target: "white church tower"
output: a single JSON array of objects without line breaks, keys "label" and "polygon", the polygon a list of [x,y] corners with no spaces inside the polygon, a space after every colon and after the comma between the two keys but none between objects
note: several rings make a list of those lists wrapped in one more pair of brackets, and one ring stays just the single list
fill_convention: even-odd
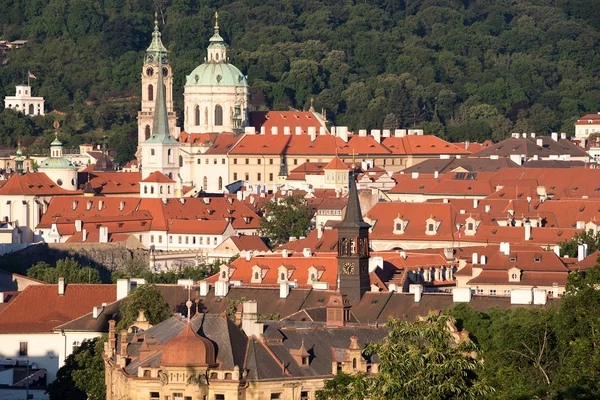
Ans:
[{"label": "white church tower", "polygon": [[176,139],[179,135],[179,130],[176,126],[176,114],[173,110],[173,85],[172,70],[167,56],[168,52],[162,43],[161,38],[161,34],[158,28],[158,22],[155,18],[151,44],[147,49],[141,76],[142,85],[141,102],[141,111],[138,112],[138,157],[139,155],[139,147],[143,142],[151,137],[153,133],[153,123],[155,110],[156,98],[158,94],[158,77],[159,65],[163,65],[161,67],[165,88],[165,95],[167,111],[167,117],[169,124],[169,131]]},{"label": "white church tower", "polygon": [[152,134],[149,139],[145,140],[141,145],[142,162],[141,167],[143,180],[153,173],[157,171],[175,181],[179,180],[179,169],[180,163],[179,158],[179,153],[180,143],[171,136],[169,132],[169,127],[167,105],[165,90],[165,86],[163,83],[163,73],[162,62],[159,60],[157,68],[157,80],[156,84],[157,88],[154,110],[155,109],[152,127]]},{"label": "white church tower", "polygon": [[184,130],[189,133],[232,132],[240,132],[248,123],[248,112],[249,90],[247,80],[240,70],[233,65],[229,63],[225,42],[219,33],[218,14],[214,14],[216,19],[214,33],[209,42],[207,57],[204,62],[193,70],[186,78],[186,83],[184,89],[184,109],[185,115]]}]

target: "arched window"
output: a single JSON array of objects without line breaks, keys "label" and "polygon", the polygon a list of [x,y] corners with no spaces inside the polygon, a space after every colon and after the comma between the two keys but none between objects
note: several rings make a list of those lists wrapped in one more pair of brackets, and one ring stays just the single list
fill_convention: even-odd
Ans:
[{"label": "arched window", "polygon": [[169,172],[168,176],[171,180],[173,177],[173,176],[172,172]]},{"label": "arched window", "polygon": [[155,156],[155,149],[151,149],[151,156]]},{"label": "arched window", "polygon": [[226,277],[226,273],[224,270],[222,273],[222,278],[225,279]]},{"label": "arched window", "polygon": [[198,105],[196,105],[195,108],[195,124],[196,126],[200,125],[200,109]]},{"label": "arched window", "polygon": [[161,185],[159,189],[160,194],[163,194],[163,186]]},{"label": "arched window", "polygon": [[148,193],[148,189],[147,186],[144,186],[144,194],[147,194]]},{"label": "arched window", "polygon": [[169,184],[167,187],[167,193],[170,194],[171,192],[171,188]]},{"label": "arched window", "polygon": [[218,180],[218,190],[222,190],[223,183],[222,178],[223,177],[219,177]]},{"label": "arched window", "polygon": [[259,274],[260,273],[256,272],[254,274],[254,279],[257,280],[259,279]]},{"label": "arched window", "polygon": [[220,105],[216,105],[215,108],[215,120],[214,125],[217,126],[222,126],[223,124],[223,110],[221,106]]},{"label": "arched window", "polygon": [[179,159],[179,167],[183,167],[183,158],[180,154]]},{"label": "arched window", "polygon": [[168,163],[172,163],[172,150],[170,149],[169,148],[167,152],[168,158]]},{"label": "arched window", "polygon": [[146,125],[145,130],[145,140],[148,140],[150,137],[151,133],[150,126],[148,125]]},{"label": "arched window", "polygon": [[205,189],[206,191],[207,185],[207,178],[208,177],[204,176],[203,181],[203,189]]},{"label": "arched window", "polygon": [[285,273],[283,272],[281,272],[280,276],[280,280],[283,281],[285,280]]},{"label": "arched window", "polygon": [[150,188],[150,194],[154,194],[154,188],[152,185]]},{"label": "arched window", "polygon": [[154,85],[150,84],[148,86],[148,94],[147,92],[148,101],[153,101],[154,99],[154,91],[153,86]]},{"label": "arched window", "polygon": [[34,115],[34,106],[35,105],[31,104],[29,106],[29,113],[30,115]]},{"label": "arched window", "polygon": [[356,370],[357,368],[357,359],[355,358],[353,358],[353,369]]},{"label": "arched window", "polygon": [[209,118],[208,119],[209,114],[208,107],[205,107],[205,116],[204,120],[205,122],[205,126],[208,126],[208,122]]}]

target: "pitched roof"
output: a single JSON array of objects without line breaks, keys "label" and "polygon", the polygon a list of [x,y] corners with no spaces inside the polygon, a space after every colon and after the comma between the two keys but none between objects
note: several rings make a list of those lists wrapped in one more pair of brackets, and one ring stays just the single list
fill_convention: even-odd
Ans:
[{"label": "pitched roof", "polygon": [[9,179],[0,189],[0,195],[33,195],[35,196],[80,194],[80,191],[70,191],[62,188],[53,181],[43,172],[32,172],[21,175],[14,173]]},{"label": "pitched roof", "polygon": [[116,301],[116,285],[104,284],[66,284],[64,295],[58,295],[58,284],[46,284],[44,285],[33,285],[29,286],[0,312],[0,334],[17,333],[36,333],[51,332],[53,328],[84,315],[90,312],[94,306],[99,306],[103,303],[110,303]]},{"label": "pitched roof", "polygon": [[176,182],[172,179],[168,177],[159,171],[156,171],[152,173],[147,177],[140,182],[149,183],[174,183]]},{"label": "pitched roof", "polygon": [[260,133],[261,127],[265,127],[265,133],[270,134],[273,127],[277,127],[280,135],[284,134],[284,128],[289,126],[291,134],[295,134],[296,127],[300,127],[303,134],[308,134],[308,127],[314,127],[318,134],[321,127],[327,128],[322,121],[321,117],[310,111],[269,111],[265,112],[259,111],[252,111],[249,116],[251,125]]},{"label": "pitched roof", "polygon": [[383,138],[381,143],[392,153],[396,155],[426,155],[433,154],[438,155],[442,154],[455,155],[467,155],[471,153],[457,146],[433,135],[408,135],[403,137],[391,137]]},{"label": "pitched roof", "polygon": [[323,166],[323,170],[337,170],[348,171],[351,169],[336,155],[324,168]]}]

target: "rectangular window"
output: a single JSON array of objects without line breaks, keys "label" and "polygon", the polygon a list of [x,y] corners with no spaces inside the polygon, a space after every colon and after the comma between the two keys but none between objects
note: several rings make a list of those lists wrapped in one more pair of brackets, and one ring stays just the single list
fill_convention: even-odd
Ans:
[{"label": "rectangular window", "polygon": [[199,244],[202,245],[203,243],[203,238],[201,235],[199,238]]},{"label": "rectangular window", "polygon": [[281,393],[271,393],[270,398],[272,400],[279,400],[283,397],[281,397]]},{"label": "rectangular window", "polygon": [[197,164],[201,164],[201,159],[198,159],[197,162]]},{"label": "rectangular window", "polygon": [[209,158],[205,159],[205,164],[209,164],[209,159],[207,159]]},{"label": "rectangular window", "polygon": [[249,181],[249,174],[247,173],[245,173],[245,181]]},{"label": "rectangular window", "polygon": [[189,236],[186,236],[185,239],[185,244],[189,244]]},{"label": "rectangular window", "polygon": [[269,162],[270,165],[273,165],[274,164],[274,160],[272,159],[270,159]]},{"label": "rectangular window", "polygon": [[172,244],[173,240],[173,238],[171,234],[169,237],[169,243]]},{"label": "rectangular window", "polygon": [[496,294],[496,290],[494,289],[490,289],[490,294],[491,296],[495,296]]},{"label": "rectangular window", "polygon": [[233,159],[233,164],[237,164],[237,159]]},{"label": "rectangular window", "polygon": [[139,241],[142,242],[143,238],[142,240],[142,235],[139,235]]},{"label": "rectangular window", "polygon": [[162,243],[162,235],[159,235],[158,238],[158,243]]},{"label": "rectangular window", "polygon": [[257,173],[257,179],[260,183],[262,177],[261,174],[262,173]]},{"label": "rectangular window", "polygon": [[225,395],[223,394],[216,394],[215,396],[215,400],[225,400]]},{"label": "rectangular window", "polygon": [[217,164],[217,160],[216,158],[213,160],[213,164]]},{"label": "rectangular window", "polygon": [[226,163],[226,159],[224,158],[222,158],[221,162],[222,160],[222,164],[225,164]]},{"label": "rectangular window", "polygon": [[182,244],[182,237],[180,236],[178,236],[178,244]]},{"label": "rectangular window", "polygon": [[301,394],[300,399],[303,400],[310,400],[310,396],[308,391],[302,391]]},{"label": "rectangular window", "polygon": [[183,393],[173,393],[173,400],[183,399]]},{"label": "rectangular window", "polygon": [[156,398],[156,400],[160,399],[160,395],[159,392],[150,392],[150,398],[151,400],[155,400]]},{"label": "rectangular window", "polygon": [[153,243],[154,243],[154,235],[151,235],[150,238],[150,242]]},{"label": "rectangular window", "polygon": [[19,356],[28,356],[28,342],[20,342],[19,345]]},{"label": "rectangular window", "polygon": [[261,159],[259,159],[261,158],[257,159],[257,162],[260,166],[261,162]]},{"label": "rectangular window", "polygon": [[245,160],[245,164],[248,165],[249,164],[249,160],[247,157]]},{"label": "rectangular window", "polygon": [[294,159],[294,165],[297,165],[298,164],[298,160],[296,159]]},{"label": "rectangular window", "polygon": [[194,235],[192,238],[192,244],[196,244],[196,238]]},{"label": "rectangular window", "polygon": [[269,173],[269,181],[273,181],[273,173]]},{"label": "rectangular window", "polygon": [[238,179],[237,174],[238,173],[233,173],[233,180],[236,181]]}]

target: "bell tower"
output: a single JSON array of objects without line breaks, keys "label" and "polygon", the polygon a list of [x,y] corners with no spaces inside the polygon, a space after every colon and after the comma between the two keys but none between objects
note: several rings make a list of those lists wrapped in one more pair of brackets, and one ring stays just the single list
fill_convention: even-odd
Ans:
[{"label": "bell tower", "polygon": [[369,237],[368,237],[370,225],[363,221],[355,180],[352,173],[349,173],[349,189],[348,202],[344,219],[336,227],[338,234],[338,275],[339,289],[343,295],[346,295],[349,303],[358,303],[362,297],[364,293],[370,289],[369,266]]},{"label": "bell tower", "polygon": [[146,54],[142,68],[141,81],[142,92],[141,95],[141,109],[138,113],[138,159],[140,155],[140,145],[153,135],[153,123],[157,93],[158,77],[158,72],[159,64],[162,64],[162,72],[165,89],[165,97],[167,108],[169,127],[172,136],[176,138],[179,136],[179,131],[176,127],[176,115],[173,109],[173,87],[172,70],[168,58],[168,52],[161,40],[161,32],[159,31],[157,18],[154,22],[154,29],[150,46],[146,49]]}]

